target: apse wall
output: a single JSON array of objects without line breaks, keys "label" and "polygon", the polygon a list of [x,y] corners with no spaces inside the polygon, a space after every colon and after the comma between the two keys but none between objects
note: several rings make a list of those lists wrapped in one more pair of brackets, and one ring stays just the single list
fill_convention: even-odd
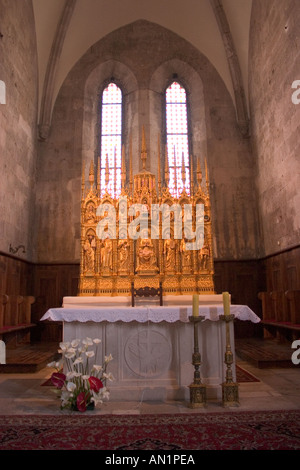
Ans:
[{"label": "apse wall", "polygon": [[[0,79],[6,84],[6,102],[0,105],[0,158],[1,162],[0,183],[0,253],[14,255],[26,260],[32,261],[33,255],[35,229],[34,224],[34,206],[36,143],[37,101],[37,55],[35,29],[32,5],[30,0],[15,2],[0,0],[1,24],[0,53]],[[6,293],[6,286],[0,285],[1,292]],[[0,272],[6,268],[1,264]]]},{"label": "apse wall", "polygon": [[249,141],[241,136],[236,121],[235,109],[231,98],[220,76],[203,54],[182,38],[166,29],[141,19],[111,33],[92,46],[70,71],[60,91],[54,107],[50,135],[47,141],[39,143],[39,160],[36,198],[38,243],[36,256],[39,263],[78,263],[80,254],[80,211],[82,162],[95,158],[97,142],[97,101],[103,82],[113,77],[123,89],[127,112],[125,119],[124,134],[125,151],[128,162],[129,140],[131,135],[134,160],[133,167],[135,173],[140,167],[140,152],[142,128],[144,125],[148,154],[148,169],[157,173],[157,139],[163,123],[163,93],[175,73],[188,90],[189,107],[192,118],[192,151],[195,162],[199,157],[204,171],[204,157],[208,158],[214,237],[214,255],[216,260],[244,260],[256,258],[260,251],[256,195],[253,185],[255,174],[255,167]]},{"label": "apse wall", "polygon": [[[286,0],[282,3],[275,0],[253,0],[250,36],[249,75],[249,85],[253,147],[257,165],[257,183],[264,252],[268,256],[299,245],[300,233],[300,195],[299,188],[300,166],[300,142],[299,137],[300,127],[300,99],[296,102],[296,89],[291,87],[295,81],[300,79],[300,28],[300,9],[298,0]],[[297,96],[300,98],[300,91]]]}]

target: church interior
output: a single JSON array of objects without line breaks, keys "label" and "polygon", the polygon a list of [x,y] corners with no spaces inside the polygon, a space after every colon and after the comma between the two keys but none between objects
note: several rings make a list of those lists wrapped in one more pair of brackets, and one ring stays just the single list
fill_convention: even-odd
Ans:
[{"label": "church interior", "polygon": [[[300,265],[300,69],[300,0],[151,0],[0,0],[0,206],[0,415],[59,415],[61,410],[50,386],[43,386],[52,375],[48,363],[57,360],[59,344],[75,334],[100,335],[104,354],[113,354],[111,367],[117,383],[111,385],[110,399],[93,412],[100,415],[177,414],[242,411],[300,410]],[[199,321],[199,305],[200,311],[223,312],[226,321]],[[232,408],[225,405],[219,380],[229,384]],[[224,293],[229,293],[231,313],[238,312],[239,317],[226,318]],[[143,340],[147,346],[147,358],[138,355]],[[207,385],[207,400],[203,406],[203,383]],[[160,294],[160,302],[152,303],[151,294]],[[158,357],[150,361],[148,353],[156,349]],[[103,311],[103,318],[96,320],[97,310]]]}]

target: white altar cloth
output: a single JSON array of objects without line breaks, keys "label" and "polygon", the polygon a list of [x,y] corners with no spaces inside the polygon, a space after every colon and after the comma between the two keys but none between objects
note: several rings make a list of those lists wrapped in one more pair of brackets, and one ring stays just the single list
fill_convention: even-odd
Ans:
[{"label": "white altar cloth", "polygon": [[[110,401],[173,400],[189,400],[189,385],[193,382],[194,370],[192,363],[193,346],[193,325],[188,321],[192,313],[191,305],[126,307],[114,305],[110,307],[50,308],[40,320],[63,321],[63,341],[70,341],[74,339],[88,337],[101,340],[95,363],[102,364],[104,356],[112,353],[113,361],[109,363],[109,370],[116,380],[108,384],[111,391]],[[207,398],[221,400],[222,392],[221,385],[225,378],[226,367],[224,360],[226,345],[226,333],[225,322],[219,319],[219,315],[223,315],[223,306],[219,304],[199,305],[199,315],[206,317],[198,326],[199,347],[202,363],[200,369],[202,382],[207,386]],[[259,322],[259,317],[246,305],[231,305],[231,312],[237,320]],[[236,380],[235,365],[234,326],[230,322],[231,344],[234,360],[232,367],[233,379]]]},{"label": "white altar cloth", "polygon": [[[149,322],[158,323],[165,321],[169,323],[178,322],[189,322],[189,318],[192,314],[192,306],[180,306],[158,307],[119,307],[115,306],[111,307],[99,307],[95,308],[91,307],[75,308],[50,308],[40,320],[50,319],[54,321],[73,322],[101,322],[105,321],[111,323],[119,321],[128,323],[134,321],[141,323]],[[231,305],[230,312],[234,315],[236,319],[244,321],[250,321],[256,324],[260,319],[248,306],[242,305]],[[223,314],[223,305],[203,305],[199,307],[199,315],[204,316],[205,320],[218,321],[219,316]]]}]

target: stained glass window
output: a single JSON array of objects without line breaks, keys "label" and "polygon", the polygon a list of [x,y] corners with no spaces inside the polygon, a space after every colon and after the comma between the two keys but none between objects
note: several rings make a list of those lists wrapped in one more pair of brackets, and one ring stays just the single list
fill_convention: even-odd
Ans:
[{"label": "stained glass window", "polygon": [[[174,81],[166,90],[166,123],[167,145],[167,150],[170,178],[169,185],[170,191],[173,196],[180,196],[184,186],[189,195],[190,189],[189,156],[188,131],[187,106],[186,91],[178,82]],[[185,174],[185,183],[184,181]]]},{"label": "stained glass window", "polygon": [[[107,190],[112,197],[119,197],[121,190],[121,166],[122,144],[122,93],[120,88],[115,83],[111,82],[104,90],[102,95],[101,124],[101,154],[100,158],[101,166],[101,195]],[[106,167],[108,163],[109,177],[108,185],[106,185]]]}]

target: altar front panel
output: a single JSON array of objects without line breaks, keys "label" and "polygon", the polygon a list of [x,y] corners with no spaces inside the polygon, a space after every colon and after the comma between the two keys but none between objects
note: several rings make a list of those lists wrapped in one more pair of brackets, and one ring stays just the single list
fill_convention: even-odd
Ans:
[{"label": "altar front panel", "polygon": [[[178,321],[171,323],[164,321],[158,323],[133,321],[129,322],[76,322],[64,322],[64,341],[87,337],[101,339],[101,343],[96,360],[98,364],[102,363],[105,355],[112,354],[114,360],[109,363],[109,370],[116,380],[107,384],[111,390],[110,401],[175,400],[189,400],[189,386],[193,381],[194,369],[192,365],[193,343],[194,334],[192,324],[185,322]],[[224,380],[225,374],[224,356],[226,343],[225,325],[223,321],[215,321],[205,320],[198,325],[199,348],[202,360],[202,364],[200,368],[202,381],[207,387],[207,398],[221,400],[221,385]],[[231,346],[234,353],[234,346],[233,325],[231,325]],[[232,367],[235,381],[235,361]]]}]

